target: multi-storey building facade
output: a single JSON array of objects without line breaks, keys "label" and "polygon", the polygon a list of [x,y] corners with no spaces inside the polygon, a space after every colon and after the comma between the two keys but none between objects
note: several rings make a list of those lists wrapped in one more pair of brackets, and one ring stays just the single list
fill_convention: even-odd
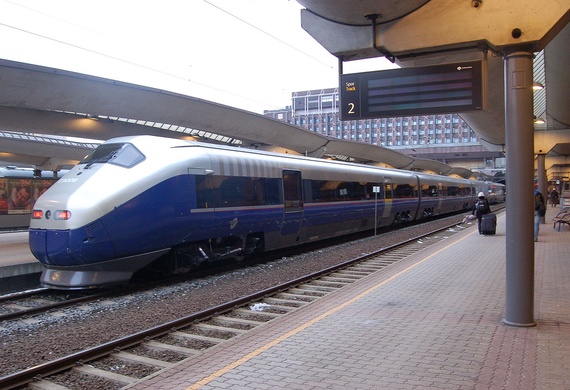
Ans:
[{"label": "multi-storey building facade", "polygon": [[417,157],[436,159],[450,165],[468,168],[493,176],[498,171],[504,170],[504,157],[502,153],[486,151],[478,141],[477,135],[458,114],[431,115],[341,121],[339,112],[340,96],[337,88],[328,89],[296,92],[292,93],[292,105],[280,110],[265,111],[265,115],[296,125],[327,137],[372,144],[398,150],[403,153]]}]

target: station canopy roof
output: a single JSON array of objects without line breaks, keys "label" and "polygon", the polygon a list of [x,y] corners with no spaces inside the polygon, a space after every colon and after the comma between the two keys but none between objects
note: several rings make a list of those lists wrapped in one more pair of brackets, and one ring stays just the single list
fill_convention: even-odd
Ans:
[{"label": "station canopy roof", "polygon": [[[33,164],[43,169],[54,169],[80,160],[97,143],[53,140],[53,136],[60,137],[74,137],[101,141],[120,136],[144,134],[228,144],[233,146],[336,159],[396,168],[469,177],[474,173],[467,169],[455,168],[434,160],[413,158],[390,149],[368,144],[328,138],[298,127],[265,116],[204,100],[167,91],[56,69],[4,60],[0,60],[0,130],[0,160]],[[27,134],[17,136],[14,132]]]}]

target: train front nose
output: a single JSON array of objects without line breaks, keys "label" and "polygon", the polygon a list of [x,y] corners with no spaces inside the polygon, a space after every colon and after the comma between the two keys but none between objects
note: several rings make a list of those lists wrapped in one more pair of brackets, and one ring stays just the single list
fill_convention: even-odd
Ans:
[{"label": "train front nose", "polygon": [[40,229],[29,229],[29,244],[32,254],[42,263],[46,265],[72,265],[76,262],[69,249],[69,231],[64,231]]},{"label": "train front nose", "polygon": [[93,224],[88,227],[70,230],[29,229],[29,243],[32,254],[41,262],[46,265],[63,266],[71,266],[96,263],[116,258],[116,254],[110,238],[103,227],[99,224]]}]

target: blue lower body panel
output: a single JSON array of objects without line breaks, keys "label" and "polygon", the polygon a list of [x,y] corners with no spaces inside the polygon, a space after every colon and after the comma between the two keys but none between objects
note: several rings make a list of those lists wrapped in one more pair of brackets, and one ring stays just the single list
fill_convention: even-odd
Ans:
[{"label": "blue lower body panel", "polygon": [[56,230],[34,229],[29,229],[29,242],[32,253],[40,262],[46,265],[68,266],[94,263],[111,259],[115,257],[115,251],[111,241],[103,228],[96,231],[91,231],[86,228],[72,230]]}]

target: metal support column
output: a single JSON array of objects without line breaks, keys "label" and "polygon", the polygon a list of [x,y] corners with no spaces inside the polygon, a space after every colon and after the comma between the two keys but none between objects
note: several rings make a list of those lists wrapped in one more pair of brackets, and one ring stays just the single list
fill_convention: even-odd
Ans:
[{"label": "metal support column", "polygon": [[504,323],[513,326],[526,327],[536,325],[534,318],[534,242],[533,238],[534,202],[533,188],[534,176],[533,89],[533,52],[513,52],[505,56],[505,104],[507,189],[506,248],[506,303]]}]

